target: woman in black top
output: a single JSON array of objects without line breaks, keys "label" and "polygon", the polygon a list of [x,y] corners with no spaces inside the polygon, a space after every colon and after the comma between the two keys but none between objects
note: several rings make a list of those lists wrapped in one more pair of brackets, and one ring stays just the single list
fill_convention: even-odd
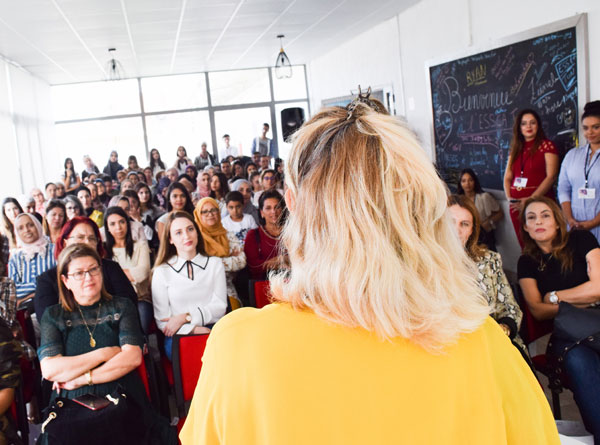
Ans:
[{"label": "woman in black top", "polygon": [[[521,233],[524,244],[523,255],[519,258],[518,267],[519,283],[530,311],[537,320],[546,320],[554,318],[558,312],[558,302],[563,301],[578,307],[587,307],[600,301],[600,247],[595,237],[587,231],[579,230],[568,232],[565,220],[557,204],[551,199],[545,197],[529,198],[523,206],[524,210],[521,215]],[[596,443],[600,443],[600,354],[583,342],[569,350],[564,357],[564,370],[569,378],[570,386],[586,427],[594,435]],[[549,353],[559,357],[565,347],[571,345],[552,337],[549,346]]]}]

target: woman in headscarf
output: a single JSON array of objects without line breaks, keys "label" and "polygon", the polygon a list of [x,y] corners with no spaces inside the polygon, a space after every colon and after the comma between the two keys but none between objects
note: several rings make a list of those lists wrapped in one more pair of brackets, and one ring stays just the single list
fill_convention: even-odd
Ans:
[{"label": "woman in headscarf", "polygon": [[22,213],[15,218],[15,232],[17,240],[17,248],[11,254],[9,261],[9,277],[15,282],[17,297],[19,302],[32,298],[35,292],[37,276],[56,265],[54,254],[54,246],[43,233],[43,229],[41,223],[32,214]]},{"label": "woman in headscarf", "polygon": [[226,274],[227,288],[227,294],[231,305],[234,309],[241,306],[237,292],[233,284],[233,280],[237,272],[246,266],[246,257],[240,242],[233,232],[229,232],[222,226],[219,205],[213,198],[208,197],[200,200],[196,206],[194,212],[194,216],[203,238],[207,255],[222,258]]},{"label": "woman in headscarf", "polygon": [[122,165],[118,163],[118,153],[113,150],[110,155],[108,163],[105,167],[103,171],[105,174],[110,175],[113,181],[117,179],[117,172],[124,169]]},{"label": "woman in headscarf", "polygon": [[192,199],[197,200],[210,196],[210,175],[207,171],[202,171],[197,177],[196,183],[197,185],[196,191],[192,193]]}]

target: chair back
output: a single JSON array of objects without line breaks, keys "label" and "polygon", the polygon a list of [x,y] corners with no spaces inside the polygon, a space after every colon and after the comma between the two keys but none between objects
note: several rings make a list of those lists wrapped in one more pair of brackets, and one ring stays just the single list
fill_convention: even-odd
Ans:
[{"label": "chair back", "polygon": [[202,359],[208,338],[210,334],[203,334],[197,335],[194,334],[190,335],[175,335],[173,338],[173,353],[172,357],[174,386],[177,406],[181,417],[184,417],[188,413],[184,405],[193,398],[194,393],[200,374],[202,366]]},{"label": "chair back", "polygon": [[249,285],[250,297],[250,301],[251,305],[257,308],[261,308],[271,303],[270,296],[270,284],[268,280],[251,280]]}]

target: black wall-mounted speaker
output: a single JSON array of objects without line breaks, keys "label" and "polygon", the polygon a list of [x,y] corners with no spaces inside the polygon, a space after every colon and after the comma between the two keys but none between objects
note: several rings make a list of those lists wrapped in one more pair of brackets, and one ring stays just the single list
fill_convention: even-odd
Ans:
[{"label": "black wall-mounted speaker", "polygon": [[305,118],[303,109],[298,107],[292,108],[286,108],[281,111],[281,120],[283,140],[287,141],[295,131],[299,129],[304,122]]}]

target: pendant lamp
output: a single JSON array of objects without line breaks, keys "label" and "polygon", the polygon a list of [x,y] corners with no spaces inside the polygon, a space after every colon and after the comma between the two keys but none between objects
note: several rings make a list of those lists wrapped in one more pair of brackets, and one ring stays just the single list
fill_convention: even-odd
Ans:
[{"label": "pendant lamp", "polygon": [[116,80],[120,80],[124,78],[124,71],[122,66],[120,62],[115,59],[114,53],[116,50],[116,48],[109,48],[108,51],[111,58],[106,65],[107,69],[106,70],[106,80],[109,81]]},{"label": "pendant lamp", "polygon": [[277,37],[280,41],[280,51],[277,57],[275,68],[275,75],[277,79],[292,78],[292,67],[289,59],[283,48],[282,43],[282,39],[286,36],[282,35],[278,35]]}]

